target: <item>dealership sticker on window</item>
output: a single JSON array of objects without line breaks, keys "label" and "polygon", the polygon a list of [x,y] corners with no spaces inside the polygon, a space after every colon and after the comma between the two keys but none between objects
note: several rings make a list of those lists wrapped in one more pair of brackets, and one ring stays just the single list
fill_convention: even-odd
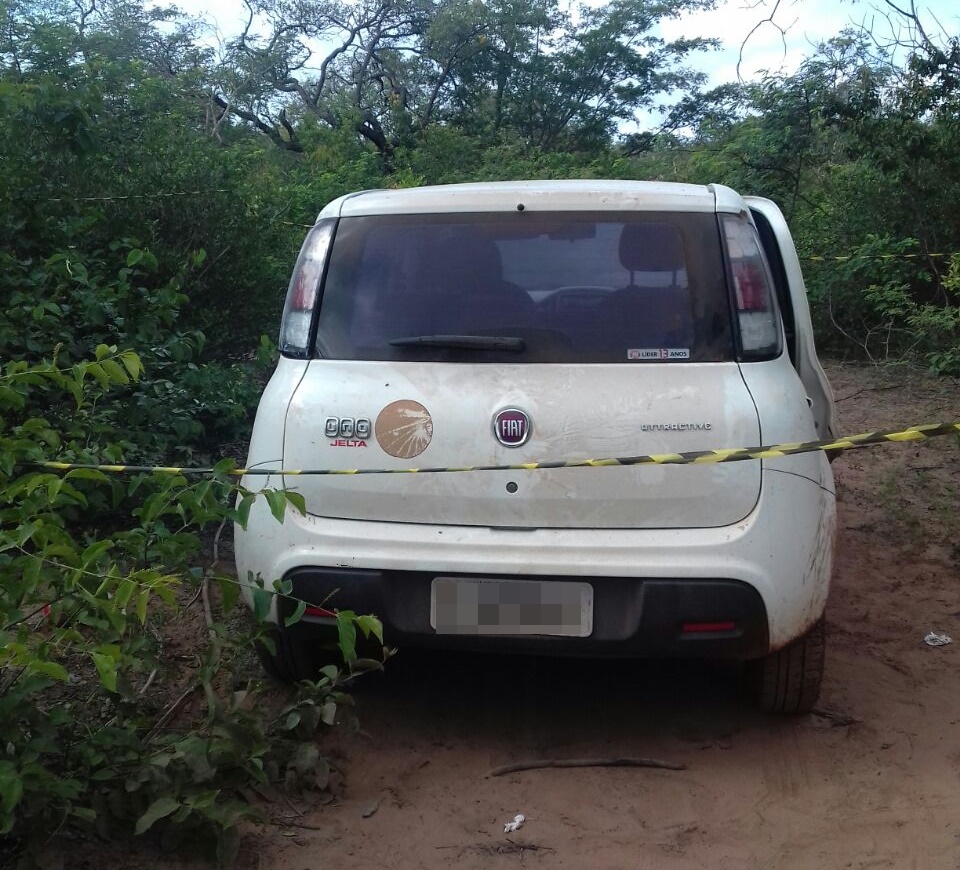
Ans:
[{"label": "dealership sticker on window", "polygon": [[685,348],[647,348],[643,349],[627,349],[627,359],[640,361],[671,360],[689,359],[690,355],[689,349]]}]

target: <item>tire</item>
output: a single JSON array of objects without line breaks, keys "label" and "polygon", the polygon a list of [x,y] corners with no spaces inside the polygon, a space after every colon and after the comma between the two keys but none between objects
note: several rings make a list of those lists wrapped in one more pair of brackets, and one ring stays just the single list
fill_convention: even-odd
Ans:
[{"label": "tire", "polygon": [[342,668],[343,662],[337,643],[336,631],[306,630],[301,625],[292,629],[275,628],[268,632],[276,650],[274,655],[265,644],[257,642],[256,648],[262,667],[268,676],[280,682],[288,683],[317,679],[321,668],[332,664]]},{"label": "tire", "polygon": [[806,713],[812,711],[818,699],[824,670],[826,633],[825,621],[822,616],[807,633],[782,649],[750,664],[753,671],[751,676],[758,706],[765,712],[792,714]]}]

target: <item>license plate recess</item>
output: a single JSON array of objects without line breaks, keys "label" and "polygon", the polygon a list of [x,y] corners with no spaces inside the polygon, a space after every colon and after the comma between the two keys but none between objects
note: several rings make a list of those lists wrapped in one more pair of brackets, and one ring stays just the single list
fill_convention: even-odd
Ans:
[{"label": "license plate recess", "polygon": [[431,625],[438,634],[483,635],[532,635],[589,637],[593,629],[593,588],[589,583],[576,581],[525,580],[474,578],[437,577],[432,580],[431,599]]}]

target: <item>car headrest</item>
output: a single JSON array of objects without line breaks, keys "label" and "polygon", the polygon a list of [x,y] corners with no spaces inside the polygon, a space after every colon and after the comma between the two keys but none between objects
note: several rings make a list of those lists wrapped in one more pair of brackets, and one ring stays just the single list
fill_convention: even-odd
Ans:
[{"label": "car headrest", "polygon": [[498,247],[492,240],[469,233],[462,233],[454,236],[445,246],[441,259],[451,272],[461,275],[467,285],[486,284],[503,280],[502,261]]},{"label": "car headrest", "polygon": [[686,268],[681,235],[678,228],[670,224],[643,222],[626,224],[622,231],[619,246],[619,259],[624,268],[632,272],[677,272]]}]

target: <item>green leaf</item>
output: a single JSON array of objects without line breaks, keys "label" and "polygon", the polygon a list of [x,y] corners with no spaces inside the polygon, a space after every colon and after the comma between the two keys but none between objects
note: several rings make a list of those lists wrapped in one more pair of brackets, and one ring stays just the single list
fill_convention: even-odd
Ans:
[{"label": "green leaf", "polygon": [[134,351],[125,351],[119,355],[120,361],[126,369],[131,379],[137,381],[143,372],[143,366],[139,356]]},{"label": "green leaf", "polygon": [[373,634],[380,643],[383,644],[383,628],[382,623],[376,616],[370,615],[364,615],[356,617],[356,623],[366,639]]},{"label": "green leaf", "polygon": [[202,792],[189,798],[186,802],[189,808],[198,809],[202,809],[213,805],[220,793],[219,789]]},{"label": "green leaf", "polygon": [[338,645],[345,661],[349,663],[356,658],[356,615],[351,611],[337,611],[336,623],[338,630]]},{"label": "green leaf", "polygon": [[288,730],[293,730],[301,722],[301,713],[297,710],[293,710],[288,715],[285,721],[285,728]]},{"label": "green leaf", "polygon": [[257,642],[262,645],[269,655],[273,657],[277,657],[277,649],[274,637],[270,633],[264,632],[257,637]]},{"label": "green leaf", "polygon": [[128,578],[124,578],[119,584],[114,596],[114,603],[117,608],[125,609],[136,589],[136,584]]},{"label": "green leaf", "polygon": [[114,544],[113,540],[103,540],[93,543],[85,549],[81,555],[81,562],[84,567],[88,566],[106,552],[113,548]]},{"label": "green leaf", "polygon": [[[157,585],[152,588],[153,593],[167,605],[172,608],[176,608],[177,604],[175,591],[165,582],[160,585]],[[169,581],[171,577],[165,577],[160,579],[164,581]]]},{"label": "green leaf", "polygon": [[127,256],[126,263],[128,268],[137,265],[144,257],[144,250],[135,247],[134,249],[130,250]]},{"label": "green leaf", "polygon": [[144,625],[146,621],[148,604],[150,595],[150,590],[147,587],[138,593],[135,607],[135,611],[137,618],[141,625]]},{"label": "green leaf", "polygon": [[251,509],[256,497],[254,493],[245,493],[241,498],[237,507],[237,522],[243,529],[247,529]]},{"label": "green leaf", "polygon": [[49,504],[53,504],[56,500],[64,484],[63,478],[53,478],[47,482],[47,498]]},{"label": "green leaf", "polygon": [[335,723],[335,719],[337,708],[336,701],[329,700],[321,707],[321,719],[328,727],[332,727]]},{"label": "green leaf", "polygon": [[283,523],[285,512],[285,507],[287,500],[284,491],[269,489],[264,489],[263,494],[266,499],[272,514],[277,521]]},{"label": "green leaf", "polygon": [[117,689],[117,662],[112,656],[101,653],[92,650],[90,653],[100,677],[101,682],[106,689],[111,692],[116,693]]},{"label": "green leaf", "polygon": [[179,809],[181,805],[180,802],[170,797],[161,797],[154,801],[137,821],[134,834],[139,835],[144,833],[148,830],[158,821],[170,815]]},{"label": "green leaf", "polygon": [[6,813],[10,813],[17,805],[23,796],[23,782],[19,771],[14,763],[10,761],[0,761],[0,808]]},{"label": "green leaf", "polygon": [[216,474],[226,474],[234,470],[237,466],[236,460],[230,457],[226,457],[218,461],[213,467],[213,472]]},{"label": "green leaf", "polygon": [[284,619],[284,623],[285,627],[289,627],[300,621],[305,611],[307,605],[305,601],[301,600],[297,603],[296,610]]},{"label": "green leaf", "polygon": [[236,580],[228,576],[216,577],[220,592],[221,600],[221,607],[224,615],[229,614],[237,604],[240,596],[240,587]]},{"label": "green leaf", "polygon": [[273,599],[273,594],[259,587],[255,587],[252,591],[254,617],[259,622],[265,621],[270,611]]},{"label": "green leaf", "polygon": [[109,478],[103,472],[93,469],[73,469],[64,476],[69,479],[84,479],[99,482],[108,482]]},{"label": "green leaf", "polygon": [[101,363],[104,370],[115,384],[128,384],[130,379],[128,374],[122,366],[113,359],[104,359]]},{"label": "green leaf", "polygon": [[110,378],[100,363],[91,363],[86,366],[86,371],[97,380],[100,386],[105,389],[109,388],[110,384]]},{"label": "green leaf", "polygon": [[299,492],[288,490],[284,490],[287,502],[293,506],[299,513],[302,517],[306,515],[306,506],[304,496]]},{"label": "green leaf", "polygon": [[69,674],[63,666],[55,662],[35,660],[31,660],[27,665],[28,671],[50,677],[63,682],[68,682],[69,678]]}]

